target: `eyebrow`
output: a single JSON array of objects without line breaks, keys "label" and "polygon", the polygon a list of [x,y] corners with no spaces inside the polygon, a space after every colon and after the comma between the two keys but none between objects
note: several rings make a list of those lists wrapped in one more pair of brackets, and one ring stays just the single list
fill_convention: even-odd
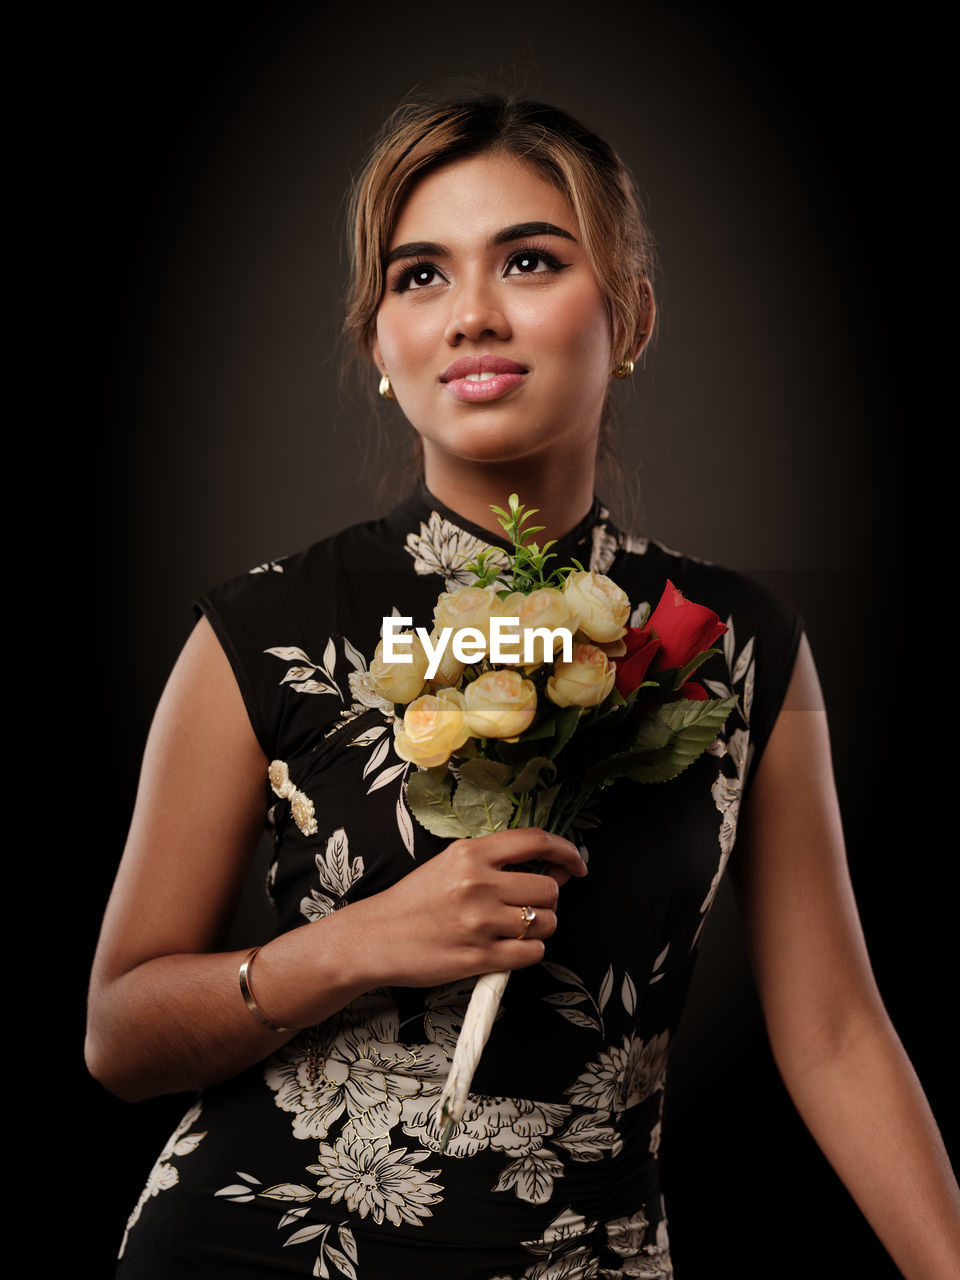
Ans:
[{"label": "eyebrow", "polygon": [[[577,243],[576,238],[569,232],[551,223],[543,221],[534,221],[509,226],[496,233],[487,243],[486,248],[493,248],[513,241],[541,235],[557,236]],[[386,257],[385,267],[402,258],[426,256],[433,257],[450,257],[450,251],[447,247],[434,242],[416,241],[400,245],[391,250]]]}]

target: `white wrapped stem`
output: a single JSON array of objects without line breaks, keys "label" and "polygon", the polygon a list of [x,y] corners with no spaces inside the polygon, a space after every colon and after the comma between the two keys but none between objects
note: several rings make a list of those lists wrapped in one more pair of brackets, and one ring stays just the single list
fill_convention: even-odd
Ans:
[{"label": "white wrapped stem", "polygon": [[478,977],[467,1008],[440,1104],[444,1127],[441,1138],[440,1151],[444,1151],[454,1128],[461,1120],[474,1074],[487,1041],[509,977],[509,971],[500,971]]}]

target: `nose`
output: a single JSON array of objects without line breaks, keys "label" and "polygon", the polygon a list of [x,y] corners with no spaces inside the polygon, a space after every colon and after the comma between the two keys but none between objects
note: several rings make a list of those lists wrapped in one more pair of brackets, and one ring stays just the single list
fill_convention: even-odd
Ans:
[{"label": "nose", "polygon": [[461,340],[477,341],[489,336],[504,340],[511,336],[510,324],[497,293],[496,284],[488,279],[478,278],[466,278],[457,283],[449,292],[450,308],[445,335],[446,341],[452,346],[458,345]]}]

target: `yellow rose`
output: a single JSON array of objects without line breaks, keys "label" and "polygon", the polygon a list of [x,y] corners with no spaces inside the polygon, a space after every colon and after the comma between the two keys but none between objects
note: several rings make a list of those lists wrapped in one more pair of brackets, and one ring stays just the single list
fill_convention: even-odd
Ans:
[{"label": "yellow rose", "polygon": [[625,633],[630,611],[630,602],[625,592],[609,578],[604,575],[585,571],[575,571],[568,574],[564,586],[564,594],[570,604],[571,609],[579,612],[579,629],[594,642],[607,643],[620,639]]},{"label": "yellow rose", "polygon": [[401,728],[395,736],[394,744],[397,754],[403,759],[428,768],[446,764],[451,754],[465,743],[469,735],[464,713],[464,698],[458,691],[446,688],[439,691],[437,695],[426,695],[416,699],[407,707]]},{"label": "yellow rose", "polygon": [[[429,681],[431,690],[435,692],[442,687],[452,687],[457,685],[465,668],[465,663],[456,658],[452,645],[452,636],[450,641],[444,649],[440,658],[435,676]],[[430,642],[435,648],[438,642],[438,633],[435,629],[430,636]]]},{"label": "yellow rose", "polygon": [[549,699],[555,704],[562,707],[572,706],[589,707],[598,705],[604,701],[613,688],[616,673],[615,666],[610,663],[605,653],[595,645],[578,643],[573,648],[573,661],[568,663],[560,662],[555,665],[554,673],[547,681],[546,692]]},{"label": "yellow rose", "polygon": [[537,695],[535,686],[514,670],[503,668],[485,673],[465,688],[466,718],[470,733],[476,737],[507,738],[516,737],[529,727],[536,713]]},{"label": "yellow rose", "polygon": [[[573,635],[580,625],[579,614],[562,591],[555,588],[540,588],[522,598],[517,613],[521,630],[521,654],[524,633],[535,628],[547,628],[553,630],[564,628]],[[534,639],[534,649],[535,661],[525,669],[531,670],[543,663],[544,641],[539,637]],[[549,662],[560,649],[560,640],[557,637],[547,658]]]},{"label": "yellow rose", "polygon": [[489,630],[491,613],[495,611],[498,603],[495,588],[491,586],[486,588],[465,587],[451,593],[443,593],[438,598],[434,613],[434,633],[438,634],[446,627],[452,628],[454,634],[466,628],[474,628],[481,632],[489,645]]},{"label": "yellow rose", "polygon": [[376,690],[383,697],[395,703],[404,704],[411,703],[422,692],[425,682],[428,658],[420,638],[414,633],[400,633],[394,641],[398,651],[410,653],[412,660],[407,662],[385,662],[382,657],[383,641],[379,643],[369,669]]}]

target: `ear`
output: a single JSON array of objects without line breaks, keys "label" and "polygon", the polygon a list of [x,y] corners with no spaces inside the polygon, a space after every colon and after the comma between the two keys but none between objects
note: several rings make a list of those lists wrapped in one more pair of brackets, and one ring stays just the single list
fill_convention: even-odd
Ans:
[{"label": "ear", "polygon": [[386,372],[382,356],[378,339],[375,333],[370,341],[369,348],[371,357],[381,376]]},{"label": "ear", "polygon": [[656,305],[652,289],[648,281],[645,279],[641,281],[640,288],[645,297],[645,301],[640,330],[637,336],[637,344],[632,358],[636,363],[649,342],[655,327],[656,315]]}]

